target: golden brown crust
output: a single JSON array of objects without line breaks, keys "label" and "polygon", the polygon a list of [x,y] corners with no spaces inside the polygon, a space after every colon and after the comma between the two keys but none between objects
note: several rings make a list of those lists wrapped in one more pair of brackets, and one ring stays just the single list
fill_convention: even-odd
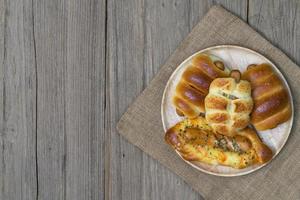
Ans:
[{"label": "golden brown crust", "polygon": [[291,111],[290,104],[281,111],[268,118],[265,119],[259,122],[255,123],[255,126],[257,130],[265,130],[274,128],[278,125],[285,121],[289,120],[292,113]]},{"label": "golden brown crust", "polygon": [[190,161],[199,161],[211,164],[217,164],[229,166],[235,168],[243,168],[256,163],[264,163],[268,161],[272,158],[272,151],[264,144],[261,141],[253,129],[247,128],[240,132],[235,137],[229,137],[215,134],[211,128],[203,117],[198,117],[194,119],[186,119],[178,123],[167,131],[165,135],[165,141],[179,152],[184,159]]},{"label": "golden brown crust", "polygon": [[257,65],[246,70],[242,75],[242,79],[248,80],[251,83],[255,84],[256,82],[259,83],[264,82],[264,80],[274,73],[272,69],[269,64],[263,63],[264,64]]},{"label": "golden brown crust", "polygon": [[223,110],[224,112],[227,108],[228,101],[225,97],[221,96],[215,96],[214,98],[210,98],[210,100],[205,103],[206,110],[207,109],[217,109],[221,111]]},{"label": "golden brown crust", "polygon": [[194,118],[198,116],[201,111],[195,106],[190,103],[185,101],[183,98],[180,98],[176,96],[173,99],[173,103],[180,112],[184,113],[184,115],[189,116],[192,118]]},{"label": "golden brown crust", "polygon": [[250,110],[251,111],[253,106],[253,102],[250,100],[245,100],[237,99],[232,101],[233,111],[236,113],[242,113],[246,112]]},{"label": "golden brown crust", "polygon": [[283,90],[282,90],[275,93],[271,96],[265,96],[265,97],[255,101],[255,105],[252,114],[252,122],[255,123],[270,117],[284,109],[284,108],[288,106],[289,102],[288,98],[288,94]]},{"label": "golden brown crust", "polygon": [[252,88],[252,95],[254,102],[254,106],[253,111],[251,115],[251,121],[257,130],[265,130],[273,128],[291,118],[291,105],[287,90],[280,79],[272,69],[270,65],[265,63],[259,65],[253,66],[247,69],[247,71],[241,76],[246,80],[250,81]]},{"label": "golden brown crust", "polygon": [[[231,126],[233,130],[235,130],[234,134],[237,131],[242,129],[247,126],[248,126],[250,119],[248,115],[244,115],[240,116],[240,114],[234,114],[230,117],[232,118],[232,122],[233,122]],[[241,128],[242,126],[243,128]]]},{"label": "golden brown crust", "polygon": [[219,77],[226,77],[229,75],[225,71],[218,68],[214,63],[210,57],[211,56],[209,56],[205,54],[200,54],[196,56],[192,59],[192,65],[199,69],[205,73],[210,77],[213,79]]},{"label": "golden brown crust", "polygon": [[188,83],[200,91],[207,94],[208,92],[209,86],[212,80],[212,79],[199,69],[194,67],[193,65],[190,65],[183,74],[182,76],[182,80],[184,80],[184,82]]},{"label": "golden brown crust", "polygon": [[176,89],[177,97],[182,98],[186,101],[189,102],[194,105],[198,107],[204,107],[204,102],[205,94],[204,94],[198,90],[193,87],[191,87],[188,83],[184,82],[183,81],[180,85],[179,83]]},{"label": "golden brown crust", "polygon": [[208,115],[206,115],[206,120],[209,122],[220,123],[224,124],[225,123],[229,120],[230,120],[230,116],[229,114],[224,112],[222,113],[223,112],[220,112],[216,113],[212,113]]},{"label": "golden brown crust", "polygon": [[253,107],[253,102],[251,96],[251,87],[249,82],[241,79],[238,83],[234,78],[216,78],[211,84],[209,89],[209,93],[205,99],[206,119],[210,124],[214,130],[216,132],[223,135],[230,136],[235,136],[236,132],[244,128],[249,124],[250,120],[250,113]]},{"label": "golden brown crust", "polygon": [[[228,76],[228,73],[223,70],[221,66],[222,62],[218,61],[213,62],[213,60],[211,56],[204,54],[199,54],[193,58],[186,70],[183,73],[181,79],[176,88],[176,91],[173,99],[173,103],[178,110],[186,116],[190,118],[193,118],[198,116],[205,111],[204,104],[204,97],[208,94],[209,86],[213,79],[217,77],[221,77]],[[215,62],[216,63],[220,66],[216,66]]]},{"label": "golden brown crust", "polygon": [[243,130],[239,132],[238,131],[238,135],[245,137],[250,140],[251,143],[257,154],[258,162],[261,163],[265,163],[269,161],[273,156],[272,150],[266,145],[262,142],[254,130],[250,128],[247,128]]}]

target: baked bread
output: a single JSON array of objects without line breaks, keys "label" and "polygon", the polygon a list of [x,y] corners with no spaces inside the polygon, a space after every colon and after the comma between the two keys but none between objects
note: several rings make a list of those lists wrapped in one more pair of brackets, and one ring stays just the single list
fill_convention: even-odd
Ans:
[{"label": "baked bread", "polygon": [[253,102],[251,96],[251,87],[249,82],[244,80],[240,80],[240,71],[235,70],[231,73],[233,77],[225,78],[218,78],[214,80],[211,84],[209,89],[209,93],[205,99],[205,106],[206,114],[205,112],[206,119],[216,133],[228,136],[233,136],[239,131],[245,128],[250,122],[250,114],[252,110],[253,106]]},{"label": "baked bread", "polygon": [[252,95],[254,102],[254,106],[253,110],[251,114],[251,122],[257,130],[265,130],[274,128],[278,125],[290,119],[292,113],[291,108],[291,104],[288,93],[281,80],[272,69],[269,64],[264,63],[259,65],[253,65],[249,66],[245,72],[243,73],[242,77],[247,80],[251,83],[252,91]]},{"label": "baked bread", "polygon": [[244,129],[235,136],[231,137],[215,134],[211,128],[203,117],[198,117],[194,119],[186,119],[178,123],[167,131],[165,135],[165,141],[180,153],[183,159],[190,161],[200,161],[209,164],[214,165],[218,164],[240,169],[240,168],[244,168],[256,163],[260,164],[268,162],[273,157],[272,151],[263,143],[261,141],[254,130],[249,128]]},{"label": "baked bread", "polygon": [[189,65],[182,75],[181,79],[176,88],[175,94],[173,98],[173,103],[175,106],[178,114],[190,118],[194,118],[198,116],[205,111],[204,106],[204,99],[208,93],[210,83],[217,77],[225,77],[229,75],[229,70],[225,68],[224,63],[218,58],[212,55],[203,54],[199,54],[194,57],[188,65]]}]

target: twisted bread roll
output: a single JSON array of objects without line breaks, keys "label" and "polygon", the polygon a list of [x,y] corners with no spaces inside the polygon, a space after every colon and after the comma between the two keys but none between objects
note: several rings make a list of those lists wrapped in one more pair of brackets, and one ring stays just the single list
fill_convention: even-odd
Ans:
[{"label": "twisted bread roll", "polygon": [[214,165],[218,164],[228,166],[235,168],[244,168],[256,163],[265,163],[272,158],[272,151],[264,144],[261,141],[253,129],[247,128],[243,130],[233,137],[229,137],[215,134],[211,128],[203,117],[198,117],[194,119],[186,119],[178,123],[167,131],[165,135],[165,141],[179,152],[184,159],[190,161],[200,161],[205,163]]},{"label": "twisted bread roll", "polygon": [[179,83],[176,88],[175,94],[173,98],[173,103],[175,106],[178,114],[187,116],[189,118],[194,118],[200,115],[199,114],[204,112],[204,99],[208,92],[209,86],[212,81],[213,80],[218,77],[224,77],[228,76],[228,69],[225,69],[223,62],[219,59],[213,55],[199,54],[194,57],[187,68],[184,72]]},{"label": "twisted bread roll", "polygon": [[209,89],[209,93],[205,99],[206,119],[208,123],[212,126],[213,130],[217,133],[228,136],[233,136],[239,131],[245,128],[249,124],[250,120],[250,114],[253,106],[253,102],[251,96],[251,87],[249,82],[244,80],[240,80],[240,72],[236,70],[232,73],[234,78],[218,78],[214,80],[211,84]]},{"label": "twisted bread roll", "polygon": [[292,113],[291,110],[291,105],[288,93],[282,82],[279,78],[274,72],[269,64],[264,63],[259,65],[252,65],[244,72],[242,77],[250,82],[252,87],[252,95],[254,102],[254,107],[253,111],[251,115],[251,121],[257,130],[265,130],[274,128],[278,125],[290,119]]}]

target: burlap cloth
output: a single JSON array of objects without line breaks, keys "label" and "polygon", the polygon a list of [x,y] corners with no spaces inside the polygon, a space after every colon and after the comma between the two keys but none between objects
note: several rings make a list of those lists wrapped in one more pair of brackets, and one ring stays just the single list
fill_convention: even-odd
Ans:
[{"label": "burlap cloth", "polygon": [[[206,199],[224,199],[229,200],[236,199],[240,200],[247,199],[271,199],[273,200],[300,199],[300,125],[299,116],[300,84],[300,68],[294,63],[282,52],[261,36],[244,22],[235,16],[219,6],[213,6],[203,19],[194,27],[192,31],[165,63],[150,84],[127,110],[120,120],[117,128],[120,134],[124,136],[127,140],[148,154],[182,178]],[[212,46],[222,44],[233,44],[247,47],[261,53],[274,62],[285,76],[291,88],[294,100],[295,114],[295,118],[292,131],[286,145],[275,159],[265,167],[255,172],[248,175],[237,177],[219,177],[203,173],[191,167],[181,160],[177,154],[163,140],[164,133],[161,118],[161,103],[163,91],[170,76],[177,66],[185,59],[199,50]]]}]

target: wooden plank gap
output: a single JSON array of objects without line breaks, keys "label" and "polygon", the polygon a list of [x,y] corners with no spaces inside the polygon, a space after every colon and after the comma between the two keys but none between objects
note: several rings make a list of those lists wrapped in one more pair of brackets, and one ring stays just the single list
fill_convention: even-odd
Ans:
[{"label": "wooden plank gap", "polygon": [[36,182],[36,200],[38,200],[39,196],[39,175],[38,171],[37,146],[37,128],[38,110],[38,78],[37,67],[36,48],[35,28],[34,11],[34,4],[33,0],[31,0],[32,8],[32,13],[31,11],[32,17],[32,23],[33,41],[33,48],[35,64],[35,73],[36,75],[35,80],[36,84],[35,91],[36,95],[35,102],[36,100],[35,109],[35,113],[36,117],[35,122],[35,141],[36,139],[35,146],[35,156]]},{"label": "wooden plank gap", "polygon": [[110,162],[111,156],[111,143],[110,130],[110,126],[108,125],[110,117],[109,114],[109,106],[107,106],[107,102],[110,102],[110,98],[109,91],[107,85],[109,85],[109,76],[110,76],[108,68],[108,46],[108,0],[105,0],[105,40],[104,57],[105,77],[104,84],[106,97],[104,99],[104,112],[105,110],[104,119],[104,129],[105,133],[104,138],[105,138],[104,161],[104,178],[103,182],[104,188],[104,200],[110,200],[111,198],[111,194],[110,196],[111,190],[111,172],[110,168],[111,164]]},{"label": "wooden plank gap", "polygon": [[248,24],[249,16],[249,0],[247,0],[247,3],[246,10],[247,8],[246,12],[247,17],[246,15],[246,21]]}]

